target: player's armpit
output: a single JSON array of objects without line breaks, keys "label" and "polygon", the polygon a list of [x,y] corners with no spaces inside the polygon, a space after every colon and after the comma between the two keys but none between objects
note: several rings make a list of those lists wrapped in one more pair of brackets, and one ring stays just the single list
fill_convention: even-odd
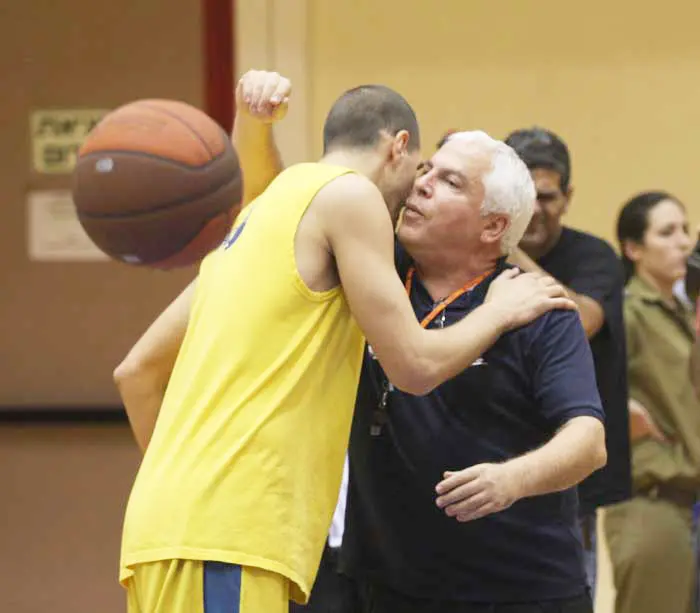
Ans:
[{"label": "player's armpit", "polygon": [[196,281],[193,281],[165,310],[151,325],[131,349],[125,358],[115,370],[113,375],[138,444],[144,452],[152,434],[165,391],[188,325]]}]

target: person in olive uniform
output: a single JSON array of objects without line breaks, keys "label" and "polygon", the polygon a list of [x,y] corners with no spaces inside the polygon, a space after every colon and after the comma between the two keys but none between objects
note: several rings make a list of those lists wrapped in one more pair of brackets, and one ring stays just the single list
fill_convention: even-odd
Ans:
[{"label": "person in olive uniform", "polygon": [[692,543],[692,511],[700,485],[700,403],[691,383],[690,358],[695,339],[692,311],[674,295],[673,285],[686,274],[686,260],[692,247],[685,208],[675,197],[663,192],[646,192],[636,196],[624,205],[618,219],[617,234],[628,279],[624,307],[627,342],[630,407],[630,433],[632,441],[633,499],[608,508],[604,524],[612,562],[617,596],[616,613],[686,613],[691,610],[695,577],[695,558]]}]

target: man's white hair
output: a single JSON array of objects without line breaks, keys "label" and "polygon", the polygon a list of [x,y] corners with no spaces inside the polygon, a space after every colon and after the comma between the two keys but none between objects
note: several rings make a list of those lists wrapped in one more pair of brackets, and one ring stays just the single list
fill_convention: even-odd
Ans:
[{"label": "man's white hair", "polygon": [[482,131],[465,131],[452,133],[447,140],[451,142],[457,140],[470,142],[484,147],[486,153],[490,155],[491,169],[483,175],[484,197],[481,207],[482,215],[497,213],[506,215],[510,221],[501,241],[501,250],[504,255],[508,255],[519,243],[533,215],[536,196],[536,190],[529,169],[514,150],[504,142],[494,139]]}]

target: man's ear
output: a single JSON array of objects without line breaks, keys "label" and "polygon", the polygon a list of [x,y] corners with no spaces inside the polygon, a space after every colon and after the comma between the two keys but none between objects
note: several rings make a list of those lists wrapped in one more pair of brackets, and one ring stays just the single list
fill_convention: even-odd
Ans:
[{"label": "man's ear", "polygon": [[510,225],[510,220],[508,216],[502,214],[494,213],[489,215],[485,218],[481,236],[481,241],[486,244],[491,244],[500,242],[504,235]]}]

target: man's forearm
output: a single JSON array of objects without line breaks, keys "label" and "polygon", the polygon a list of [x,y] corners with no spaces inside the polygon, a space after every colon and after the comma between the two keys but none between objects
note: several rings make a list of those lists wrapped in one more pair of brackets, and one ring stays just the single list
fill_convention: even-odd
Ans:
[{"label": "man's forearm", "polygon": [[[582,324],[586,333],[587,338],[592,338],[600,329],[604,322],[604,313],[601,306],[593,299],[588,296],[576,292],[569,287],[565,287],[570,297],[577,305]],[[520,248],[516,248],[509,257],[509,262],[524,272],[533,272],[547,274],[541,267]]]},{"label": "man's forearm", "polygon": [[261,121],[245,113],[238,113],[235,119],[232,138],[234,146],[238,154],[244,178],[244,203],[247,204],[261,194],[269,184],[283,169],[281,157],[274,138],[273,124]]},{"label": "man's forearm", "polygon": [[519,487],[518,498],[522,498],[542,495],[567,489],[579,483],[596,470],[605,465],[607,458],[603,423],[594,417],[582,416],[571,420],[545,445],[534,451],[508,462],[519,477],[515,480]]},{"label": "man's forearm", "polygon": [[414,368],[415,376],[420,378],[422,382],[418,390],[410,392],[421,395],[427,393],[442,383],[454,377],[460,373],[490,348],[507,329],[507,321],[495,306],[486,304],[479,307],[458,323],[443,330],[430,330],[422,331],[421,342],[412,359],[407,359],[405,363]]}]

